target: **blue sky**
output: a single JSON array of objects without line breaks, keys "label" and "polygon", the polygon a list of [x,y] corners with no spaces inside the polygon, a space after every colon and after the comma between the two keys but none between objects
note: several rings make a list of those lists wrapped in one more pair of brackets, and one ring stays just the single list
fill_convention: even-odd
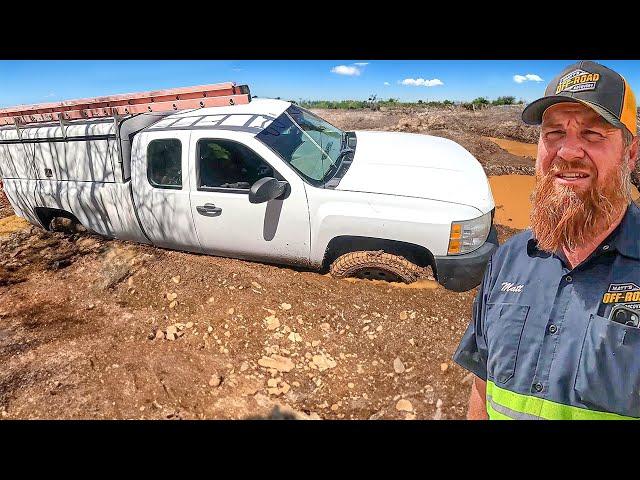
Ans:
[{"label": "blue sky", "polygon": [[[482,96],[492,99],[502,95],[510,95],[530,101],[542,95],[546,85],[562,68],[577,60],[432,60],[428,61],[355,59],[329,61],[325,60],[151,61],[126,60],[120,61],[101,60],[89,61],[0,61],[0,107],[166,88],[232,81],[249,84],[252,95],[298,100],[303,99],[318,100],[366,99],[372,93],[382,99],[393,97],[405,101],[448,99],[466,101]],[[640,92],[640,60],[597,60],[622,74],[630,83],[636,92]]]}]

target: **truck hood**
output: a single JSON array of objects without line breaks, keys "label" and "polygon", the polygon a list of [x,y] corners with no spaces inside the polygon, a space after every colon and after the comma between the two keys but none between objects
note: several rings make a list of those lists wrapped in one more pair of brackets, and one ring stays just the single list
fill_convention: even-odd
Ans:
[{"label": "truck hood", "polygon": [[365,192],[414,197],[462,204],[474,207],[484,214],[494,208],[494,202],[488,180],[480,163],[466,150],[458,144],[445,138],[409,133],[369,131],[356,131],[357,143],[355,155],[351,166],[336,188],[338,190]]}]

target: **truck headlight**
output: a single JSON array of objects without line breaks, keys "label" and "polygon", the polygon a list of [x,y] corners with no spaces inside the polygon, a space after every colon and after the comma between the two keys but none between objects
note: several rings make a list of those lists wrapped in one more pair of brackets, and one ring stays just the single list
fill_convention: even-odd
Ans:
[{"label": "truck headlight", "polygon": [[457,255],[471,252],[482,246],[488,237],[490,231],[492,220],[492,212],[488,213],[474,219],[461,221],[455,221],[451,224],[449,245],[448,250],[448,255]]}]

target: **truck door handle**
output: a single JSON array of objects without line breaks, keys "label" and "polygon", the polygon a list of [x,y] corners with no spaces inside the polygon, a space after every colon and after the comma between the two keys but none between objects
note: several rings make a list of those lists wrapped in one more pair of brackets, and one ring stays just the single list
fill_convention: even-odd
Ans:
[{"label": "truck door handle", "polygon": [[197,206],[196,209],[201,215],[210,216],[216,216],[221,214],[222,213],[222,209],[210,203],[206,203],[205,205],[201,206]]}]

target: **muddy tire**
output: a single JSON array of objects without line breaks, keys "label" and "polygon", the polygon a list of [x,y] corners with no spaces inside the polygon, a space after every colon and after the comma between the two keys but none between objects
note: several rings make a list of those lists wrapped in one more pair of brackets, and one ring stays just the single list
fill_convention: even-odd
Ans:
[{"label": "muddy tire", "polygon": [[333,277],[340,278],[352,277],[383,280],[397,282],[412,283],[419,279],[424,273],[424,269],[409,261],[403,257],[381,251],[366,251],[350,252],[339,257],[330,265],[330,273]]}]

